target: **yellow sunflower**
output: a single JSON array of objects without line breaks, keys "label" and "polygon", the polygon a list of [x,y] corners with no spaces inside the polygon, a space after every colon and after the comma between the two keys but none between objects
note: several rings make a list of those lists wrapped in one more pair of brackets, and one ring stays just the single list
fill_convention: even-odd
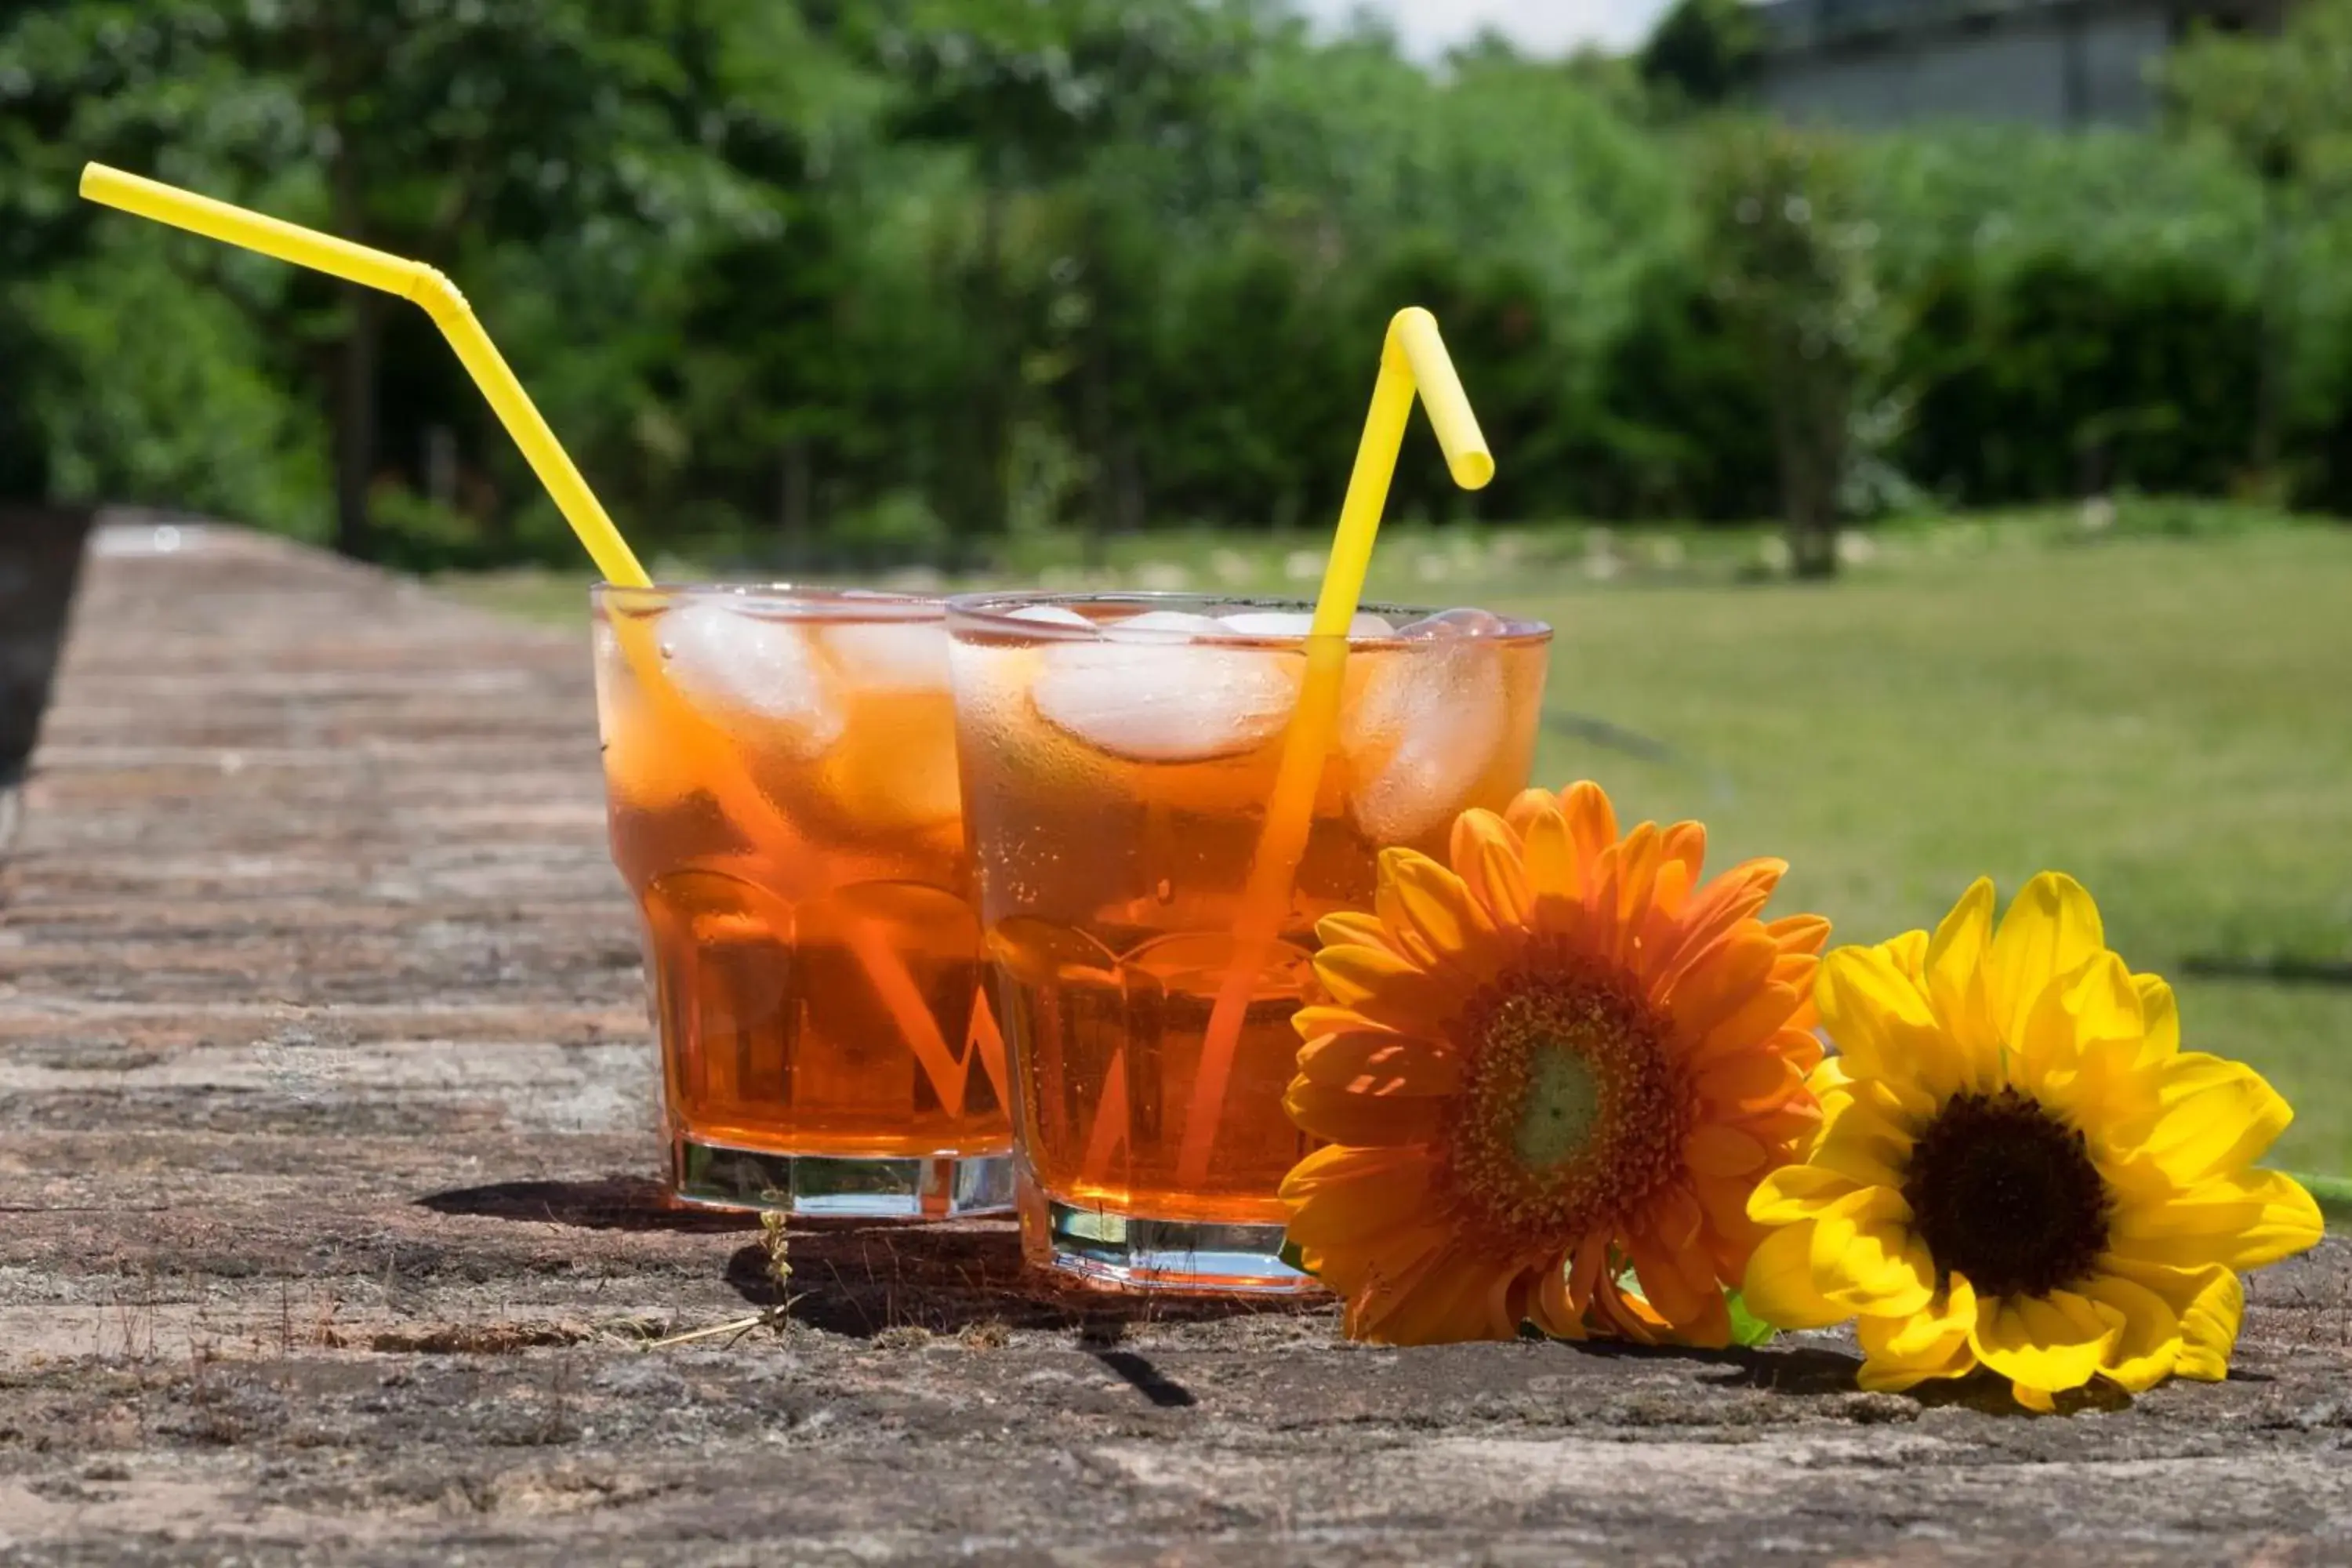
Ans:
[{"label": "yellow sunflower", "polygon": [[1315,969],[1330,999],[1297,1016],[1305,1045],[1285,1104],[1300,1128],[1330,1142],[1303,1159],[1283,1184],[1292,1237],[1308,1268],[1346,1298],[1349,1334],[1402,1343],[1512,1336],[1526,1320],[1565,1338],[1597,1332],[1721,1345],[1730,1332],[1723,1287],[1739,1278],[1760,1231],[1745,1214],[1755,1184],[1789,1158],[1819,1120],[1803,1077],[1821,1058],[1809,999],[1828,922],[1801,914],[1766,924],[1758,919],[1786,866],[1755,859],[1702,885],[1703,827],[1643,824],[1621,837],[1608,797],[1589,782],[1559,795],[1529,790],[1503,816],[1474,809],[1456,822],[1447,867],[1410,849],[1383,852],[1373,910],[1324,919]]},{"label": "yellow sunflower", "polygon": [[2032,1409],[2101,1375],[2135,1393],[2171,1374],[2214,1381],[2225,1375],[2244,1301],[2238,1273],[2313,1246],[2323,1228],[2315,1200],[2284,1174],[2250,1168],[2291,1119],[2288,1105],[2251,1068],[2213,1056],[2181,1052],[2175,998],[2160,978],[2133,974],[2105,943],[2097,907],[2072,879],[2046,873],[2031,881],[1995,929],[1992,884],[1979,880],[1936,931],[1832,953],[1820,973],[1819,1012],[1839,1052],[1811,1075],[1825,1119],[1805,1161],[1773,1173],[1754,1194],[1749,1215],[1772,1227],[1747,1271],[1747,1306],[1785,1329],[1857,1320],[1864,1387],[1895,1391],[1988,1367]]}]

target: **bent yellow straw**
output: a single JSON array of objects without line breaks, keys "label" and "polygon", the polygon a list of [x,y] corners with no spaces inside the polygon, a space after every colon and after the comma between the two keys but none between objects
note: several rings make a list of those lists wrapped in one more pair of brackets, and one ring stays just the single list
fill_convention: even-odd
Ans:
[{"label": "bent yellow straw", "polygon": [[94,163],[85,165],[79,190],[87,199],[416,302],[434,320],[606,580],[623,586],[646,586],[650,579],[456,287],[434,268]]},{"label": "bent yellow straw", "polygon": [[1337,729],[1344,682],[1348,630],[1355,614],[1415,395],[1426,410],[1457,485],[1476,491],[1492,480],[1495,464],[1431,312],[1412,306],[1393,317],[1385,336],[1380,371],[1307,642],[1307,668],[1298,703],[1287,730],[1264,827],[1236,919],[1234,959],[1211,1012],[1178,1163],[1178,1180],[1192,1186],[1207,1174],[1242,1026],[1268,949],[1278,936],[1298,865],[1307,847],[1319,781]]},{"label": "bent yellow straw", "polygon": [[[424,309],[440,329],[607,582],[622,586],[648,587],[647,574],[456,287],[432,267],[94,163],[83,169],[79,193],[92,201],[411,300]],[[963,1076],[911,977],[877,933],[853,922],[850,942],[872,983],[949,1106],[960,1105]],[[740,771],[707,782],[741,821],[772,814],[754,780]],[[648,692],[666,693],[667,685],[650,674],[657,663],[633,620],[623,619],[614,628]]]}]

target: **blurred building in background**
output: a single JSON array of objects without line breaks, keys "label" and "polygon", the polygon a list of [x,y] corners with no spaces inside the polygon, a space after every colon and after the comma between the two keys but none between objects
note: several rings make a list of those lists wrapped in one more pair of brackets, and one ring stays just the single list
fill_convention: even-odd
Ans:
[{"label": "blurred building in background", "polygon": [[1763,46],[1761,89],[1765,103],[1790,119],[1868,129],[1937,121],[2007,121],[2068,130],[2096,126],[2148,127],[2160,109],[2150,68],[2158,57],[2200,24],[2231,31],[2275,28],[2286,0],[1770,0],[1759,7]]}]

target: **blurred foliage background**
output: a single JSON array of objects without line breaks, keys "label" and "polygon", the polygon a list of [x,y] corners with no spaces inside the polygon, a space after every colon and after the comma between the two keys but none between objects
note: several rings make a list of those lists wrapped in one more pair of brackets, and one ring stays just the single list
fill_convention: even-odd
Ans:
[{"label": "blurred foliage background", "polygon": [[632,537],[649,549],[793,566],[986,563],[1024,535],[1319,525],[1335,511],[1387,315],[1413,301],[1437,311],[1501,462],[1493,489],[1455,494],[1434,461],[1406,464],[1395,509],[1419,519],[1788,519],[1796,569],[1832,571],[1836,526],[1879,514],[2151,490],[2352,510],[2352,272],[2340,105],[2352,100],[2352,0],[2314,0],[2280,39],[2208,38],[2174,54],[2162,132],[2070,135],[1962,127],[1853,139],[1769,127],[1740,110],[1756,43],[1736,0],[1682,0],[1635,58],[1524,59],[1491,38],[1424,69],[1372,25],[1320,38],[1278,0],[65,0],[11,7],[0,44],[0,500],[153,501],[257,522],[415,569],[571,560],[563,531],[422,314],[78,203],[78,165],[94,157],[426,259],[458,281]]}]

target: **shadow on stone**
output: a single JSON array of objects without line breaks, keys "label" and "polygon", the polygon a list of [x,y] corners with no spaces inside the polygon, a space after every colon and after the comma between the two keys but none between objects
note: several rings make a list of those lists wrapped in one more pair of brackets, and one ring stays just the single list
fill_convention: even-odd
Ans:
[{"label": "shadow on stone", "polygon": [[[1328,1300],[1124,1294],[1092,1290],[1024,1267],[1016,1227],[1010,1221],[971,1221],[946,1224],[795,1221],[791,1228],[790,1255],[793,1321],[808,1327],[857,1338],[870,1338],[901,1328],[948,1335],[991,1328],[1076,1330],[1087,1350],[1107,1356],[1129,1329],[1157,1323],[1190,1323],[1266,1314],[1294,1315],[1328,1310]],[[730,1259],[725,1279],[748,1302],[761,1309],[779,1303],[765,1251],[755,1243],[739,1249]],[[1138,1382],[1136,1387],[1157,1404],[1169,1391],[1191,1398],[1172,1384],[1158,1393]],[[1111,1369],[1135,1382],[1128,1367]]]},{"label": "shadow on stone", "polygon": [[698,1208],[677,1203],[660,1183],[646,1178],[614,1176],[593,1180],[507,1183],[437,1193],[417,1199],[418,1205],[440,1214],[555,1224],[596,1230],[728,1233],[757,1228],[756,1215]]},{"label": "shadow on stone", "polygon": [[[12,791],[26,769],[47,704],[68,623],[90,520],[88,511],[0,507],[0,795]],[[10,808],[0,805],[0,846],[5,846]]]}]

